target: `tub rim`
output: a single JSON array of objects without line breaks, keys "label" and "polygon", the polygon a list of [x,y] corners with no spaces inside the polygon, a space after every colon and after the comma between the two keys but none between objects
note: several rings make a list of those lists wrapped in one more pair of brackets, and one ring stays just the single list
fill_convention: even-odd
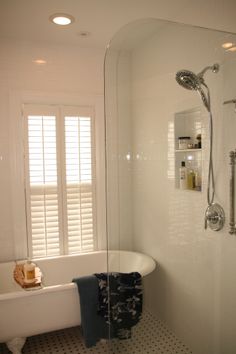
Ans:
[{"label": "tub rim", "polygon": [[[97,254],[108,254],[108,260],[110,255],[117,254],[136,255],[145,259],[148,260],[148,266],[146,266],[142,272],[140,272],[141,276],[144,277],[153,272],[156,267],[156,263],[152,257],[143,253],[134,251],[120,250],[100,250],[98,251],[81,253],[81,254],[64,255],[48,257],[36,258],[31,260],[36,263],[43,261],[52,261],[56,259],[68,259],[78,257],[80,257]],[[44,295],[50,292],[65,291],[73,289],[77,290],[77,286],[72,281],[67,283],[60,284],[54,285],[50,285],[42,286],[38,288],[25,289],[21,288],[21,286],[16,283],[17,288],[16,290],[4,293],[0,293],[0,301],[15,299],[17,298],[31,296]],[[2,264],[10,264],[14,265],[16,261],[12,261],[8,262],[2,262]],[[22,260],[18,262],[23,262],[27,260]]]}]

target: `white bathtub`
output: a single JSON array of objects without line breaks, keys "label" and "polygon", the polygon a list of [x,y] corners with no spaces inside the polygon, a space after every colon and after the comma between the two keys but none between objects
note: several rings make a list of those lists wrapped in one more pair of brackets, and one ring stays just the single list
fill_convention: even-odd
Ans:
[{"label": "white bathtub", "polygon": [[[33,261],[40,267],[43,274],[43,288],[30,291],[23,290],[13,279],[13,270],[16,262],[0,263],[0,342],[4,342],[13,343],[11,339],[25,337],[60,329],[75,326],[80,324],[80,310],[79,297],[76,285],[70,281],[75,277],[89,275],[94,273],[107,272],[107,255],[106,251],[97,251],[99,252],[88,253],[80,255],[63,256],[46,259],[38,259]],[[116,271],[126,273],[136,271],[144,276],[153,271],[156,266],[154,260],[150,257],[140,253],[124,251],[109,251],[109,271]],[[20,349],[10,349],[15,353],[20,353]]]}]

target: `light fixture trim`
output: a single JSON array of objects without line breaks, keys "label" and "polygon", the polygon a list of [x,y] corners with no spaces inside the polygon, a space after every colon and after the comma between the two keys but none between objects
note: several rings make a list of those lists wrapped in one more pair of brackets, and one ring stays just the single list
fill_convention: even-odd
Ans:
[{"label": "light fixture trim", "polygon": [[50,16],[49,19],[52,23],[57,24],[55,25],[66,26],[72,24],[75,20],[75,18],[71,15],[64,13],[57,13]]}]

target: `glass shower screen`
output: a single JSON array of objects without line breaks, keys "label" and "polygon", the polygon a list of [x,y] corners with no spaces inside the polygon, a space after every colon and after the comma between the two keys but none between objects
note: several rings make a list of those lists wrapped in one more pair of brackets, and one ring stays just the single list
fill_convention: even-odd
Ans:
[{"label": "glass shower screen", "polygon": [[[234,279],[236,240],[228,234],[228,226],[216,233],[208,229],[204,231],[204,215],[207,205],[207,174],[209,162],[209,113],[202,99],[207,92],[201,95],[195,90],[185,90],[176,82],[175,75],[181,70],[188,70],[194,73],[200,73],[202,69],[217,63],[220,71],[215,75],[209,70],[203,74],[211,93],[211,104],[214,128],[213,143],[213,161],[215,169],[215,200],[223,206],[228,217],[228,153],[235,148],[236,118],[229,106],[223,105],[224,101],[236,98],[236,35],[161,20],[145,19],[127,25],[114,36],[107,49],[104,68],[105,80],[107,210],[108,271],[128,274],[141,273],[145,260],[138,261],[134,256],[140,253],[150,257],[157,263],[156,268],[142,277],[143,296],[142,301],[142,316],[136,324],[126,306],[110,297],[110,314],[111,328],[117,325],[117,313],[126,312],[123,329],[131,329],[125,340],[111,332],[110,351],[114,353],[158,353],[233,354],[236,350],[236,341],[233,329],[236,321],[236,287]],[[134,312],[138,310],[132,291],[133,283],[127,280],[131,290],[130,305]],[[186,182],[181,183],[181,166],[186,167]]]}]

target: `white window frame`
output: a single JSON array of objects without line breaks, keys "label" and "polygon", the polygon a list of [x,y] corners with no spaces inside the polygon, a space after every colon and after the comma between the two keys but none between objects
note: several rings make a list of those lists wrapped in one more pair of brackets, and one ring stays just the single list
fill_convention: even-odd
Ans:
[{"label": "white window frame", "polygon": [[93,107],[94,111],[96,149],[96,197],[97,211],[96,216],[97,236],[97,250],[106,249],[107,240],[106,237],[106,207],[105,184],[105,131],[103,95],[90,95],[67,93],[54,93],[20,91],[16,90],[10,92],[10,138],[11,174],[12,196],[11,194],[12,206],[14,239],[15,249],[15,259],[25,259],[29,254],[29,247],[27,239],[26,214],[25,194],[24,185],[24,139],[23,112],[22,108],[23,104],[41,104],[50,105],[52,104],[70,106],[88,106]]},{"label": "white window frame", "polygon": [[[67,196],[66,171],[65,140],[65,123],[66,117],[89,117],[91,124],[91,145],[92,153],[91,157],[92,177],[91,185],[92,201],[92,220],[93,236],[91,239],[93,242],[93,250],[91,250],[89,246],[88,252],[97,250],[96,217],[96,189],[95,160],[94,156],[96,150],[94,134],[94,114],[93,107],[77,106],[47,105],[40,105],[24,104],[23,108],[24,114],[24,132],[25,160],[25,180],[27,220],[28,241],[30,258],[32,258],[35,251],[32,241],[32,228],[31,205],[31,201],[30,200],[32,195],[29,176],[30,172],[29,159],[28,126],[28,118],[31,116],[48,116],[55,117],[56,148],[57,166],[57,184],[54,186],[57,197],[58,215],[58,224],[59,232],[58,236],[59,244],[59,255],[65,255],[72,254],[72,252],[69,248],[68,221],[67,217],[68,207],[66,200]],[[87,251],[83,249],[83,240],[84,234],[81,229],[81,249],[76,253],[83,253]],[[44,190],[51,189],[52,187],[44,185]],[[45,247],[49,240],[46,238]],[[47,253],[47,248],[45,248],[45,253]],[[45,257],[50,257],[48,253]],[[82,203],[81,205],[82,209],[84,208]],[[83,222],[81,225],[83,230]]]}]

